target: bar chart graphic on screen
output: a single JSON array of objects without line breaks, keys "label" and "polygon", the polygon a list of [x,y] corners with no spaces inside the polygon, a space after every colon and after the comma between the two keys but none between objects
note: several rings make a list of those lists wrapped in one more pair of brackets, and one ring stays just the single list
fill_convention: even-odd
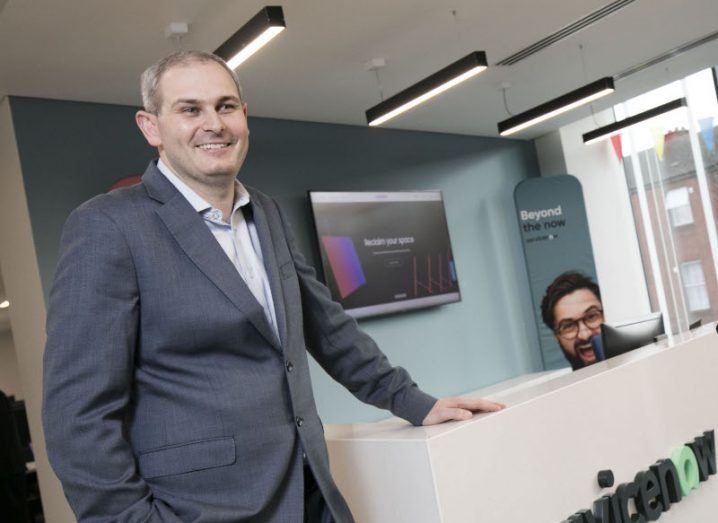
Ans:
[{"label": "bar chart graphic on screen", "polygon": [[450,252],[432,255],[428,255],[424,258],[420,260],[415,256],[413,258],[413,294],[415,298],[424,295],[441,294],[453,289],[458,290],[456,274],[454,267],[454,262],[450,258]]}]

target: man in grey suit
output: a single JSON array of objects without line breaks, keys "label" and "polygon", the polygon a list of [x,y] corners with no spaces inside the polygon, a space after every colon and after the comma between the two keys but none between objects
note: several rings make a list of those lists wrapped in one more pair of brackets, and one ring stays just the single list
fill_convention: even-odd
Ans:
[{"label": "man in grey suit", "polygon": [[49,305],[45,359],[43,416],[49,457],[79,521],[137,522],[352,521],[351,513],[331,477],[322,426],[313,398],[306,352],[359,399],[390,411],[416,425],[471,418],[471,410],[498,410],[503,406],[489,401],[448,398],[438,400],[420,391],[405,370],[391,366],[372,340],[337,305],[300,254],[283,213],[271,198],[236,181],[248,148],[247,111],[236,76],[217,56],[196,52],[179,52],[159,61],[142,74],[144,110],[137,113],[137,123],[148,142],[159,150],[159,161],[150,163],[140,184],[93,198],[72,212],[64,227],[60,256]]}]

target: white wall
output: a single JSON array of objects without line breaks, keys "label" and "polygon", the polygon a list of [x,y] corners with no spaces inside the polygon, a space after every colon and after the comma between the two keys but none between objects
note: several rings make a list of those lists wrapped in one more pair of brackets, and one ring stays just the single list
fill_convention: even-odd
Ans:
[{"label": "white wall", "polygon": [[0,101],[0,189],[0,263],[7,296],[11,303],[10,318],[19,373],[19,381],[23,391],[35,458],[45,518],[48,523],[67,523],[75,521],[61,487],[48,462],[41,420],[42,388],[42,360],[45,341],[45,306],[19,159],[9,102],[6,98]]},{"label": "white wall", "polygon": [[556,130],[548,133],[534,140],[540,172],[542,176],[551,176],[567,174],[567,169],[561,141],[561,136],[560,131]]},{"label": "white wall", "polygon": [[[549,136],[535,141],[542,175],[570,174],[576,177],[582,184],[598,279],[601,288],[603,304],[608,322],[616,322],[637,317],[650,313],[650,305],[632,211],[623,169],[608,139],[588,146],[583,144],[582,135],[600,125],[605,125],[613,121],[612,111],[608,110],[591,117],[586,118],[560,129],[560,148],[554,136]],[[562,154],[566,169],[565,173],[555,172],[555,166],[562,164],[556,156]]]},{"label": "white wall", "polygon": [[14,342],[10,331],[2,331],[0,334],[0,388],[7,396],[14,395],[17,400],[24,399],[24,395],[21,388],[17,359],[15,353]]}]

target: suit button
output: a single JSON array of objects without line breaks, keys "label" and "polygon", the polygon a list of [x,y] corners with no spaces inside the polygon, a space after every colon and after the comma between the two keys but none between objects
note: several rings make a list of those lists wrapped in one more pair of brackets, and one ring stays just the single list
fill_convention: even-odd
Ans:
[{"label": "suit button", "polygon": [[294,367],[294,366],[291,361],[287,361],[286,364],[286,368],[287,372],[291,373],[293,371]]},{"label": "suit button", "polygon": [[296,424],[299,428],[300,427],[303,425],[304,421],[302,417],[297,416],[295,419]]}]

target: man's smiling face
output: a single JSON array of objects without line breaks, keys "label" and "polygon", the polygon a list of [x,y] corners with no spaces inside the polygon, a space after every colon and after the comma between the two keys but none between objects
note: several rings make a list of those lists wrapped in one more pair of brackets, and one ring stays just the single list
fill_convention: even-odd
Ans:
[{"label": "man's smiling face", "polygon": [[215,62],[193,62],[186,65],[177,65],[167,70],[160,79],[158,89],[161,105],[157,115],[146,114],[146,125],[141,127],[150,144],[158,148],[162,160],[181,178],[188,178],[204,185],[215,185],[226,184],[226,179],[236,177],[247,154],[249,133],[246,116],[246,106],[242,103],[236,86],[229,73]]},{"label": "man's smiling face", "polygon": [[[591,342],[592,336],[600,334],[600,324],[603,320],[601,301],[597,297],[590,289],[582,288],[564,296],[555,303],[554,310],[556,337],[564,353],[574,368],[579,368],[596,362],[596,357]],[[578,327],[575,337],[559,335],[560,327],[576,323]],[[590,321],[591,326],[587,325],[587,318],[592,318],[597,317],[597,323]]]}]

